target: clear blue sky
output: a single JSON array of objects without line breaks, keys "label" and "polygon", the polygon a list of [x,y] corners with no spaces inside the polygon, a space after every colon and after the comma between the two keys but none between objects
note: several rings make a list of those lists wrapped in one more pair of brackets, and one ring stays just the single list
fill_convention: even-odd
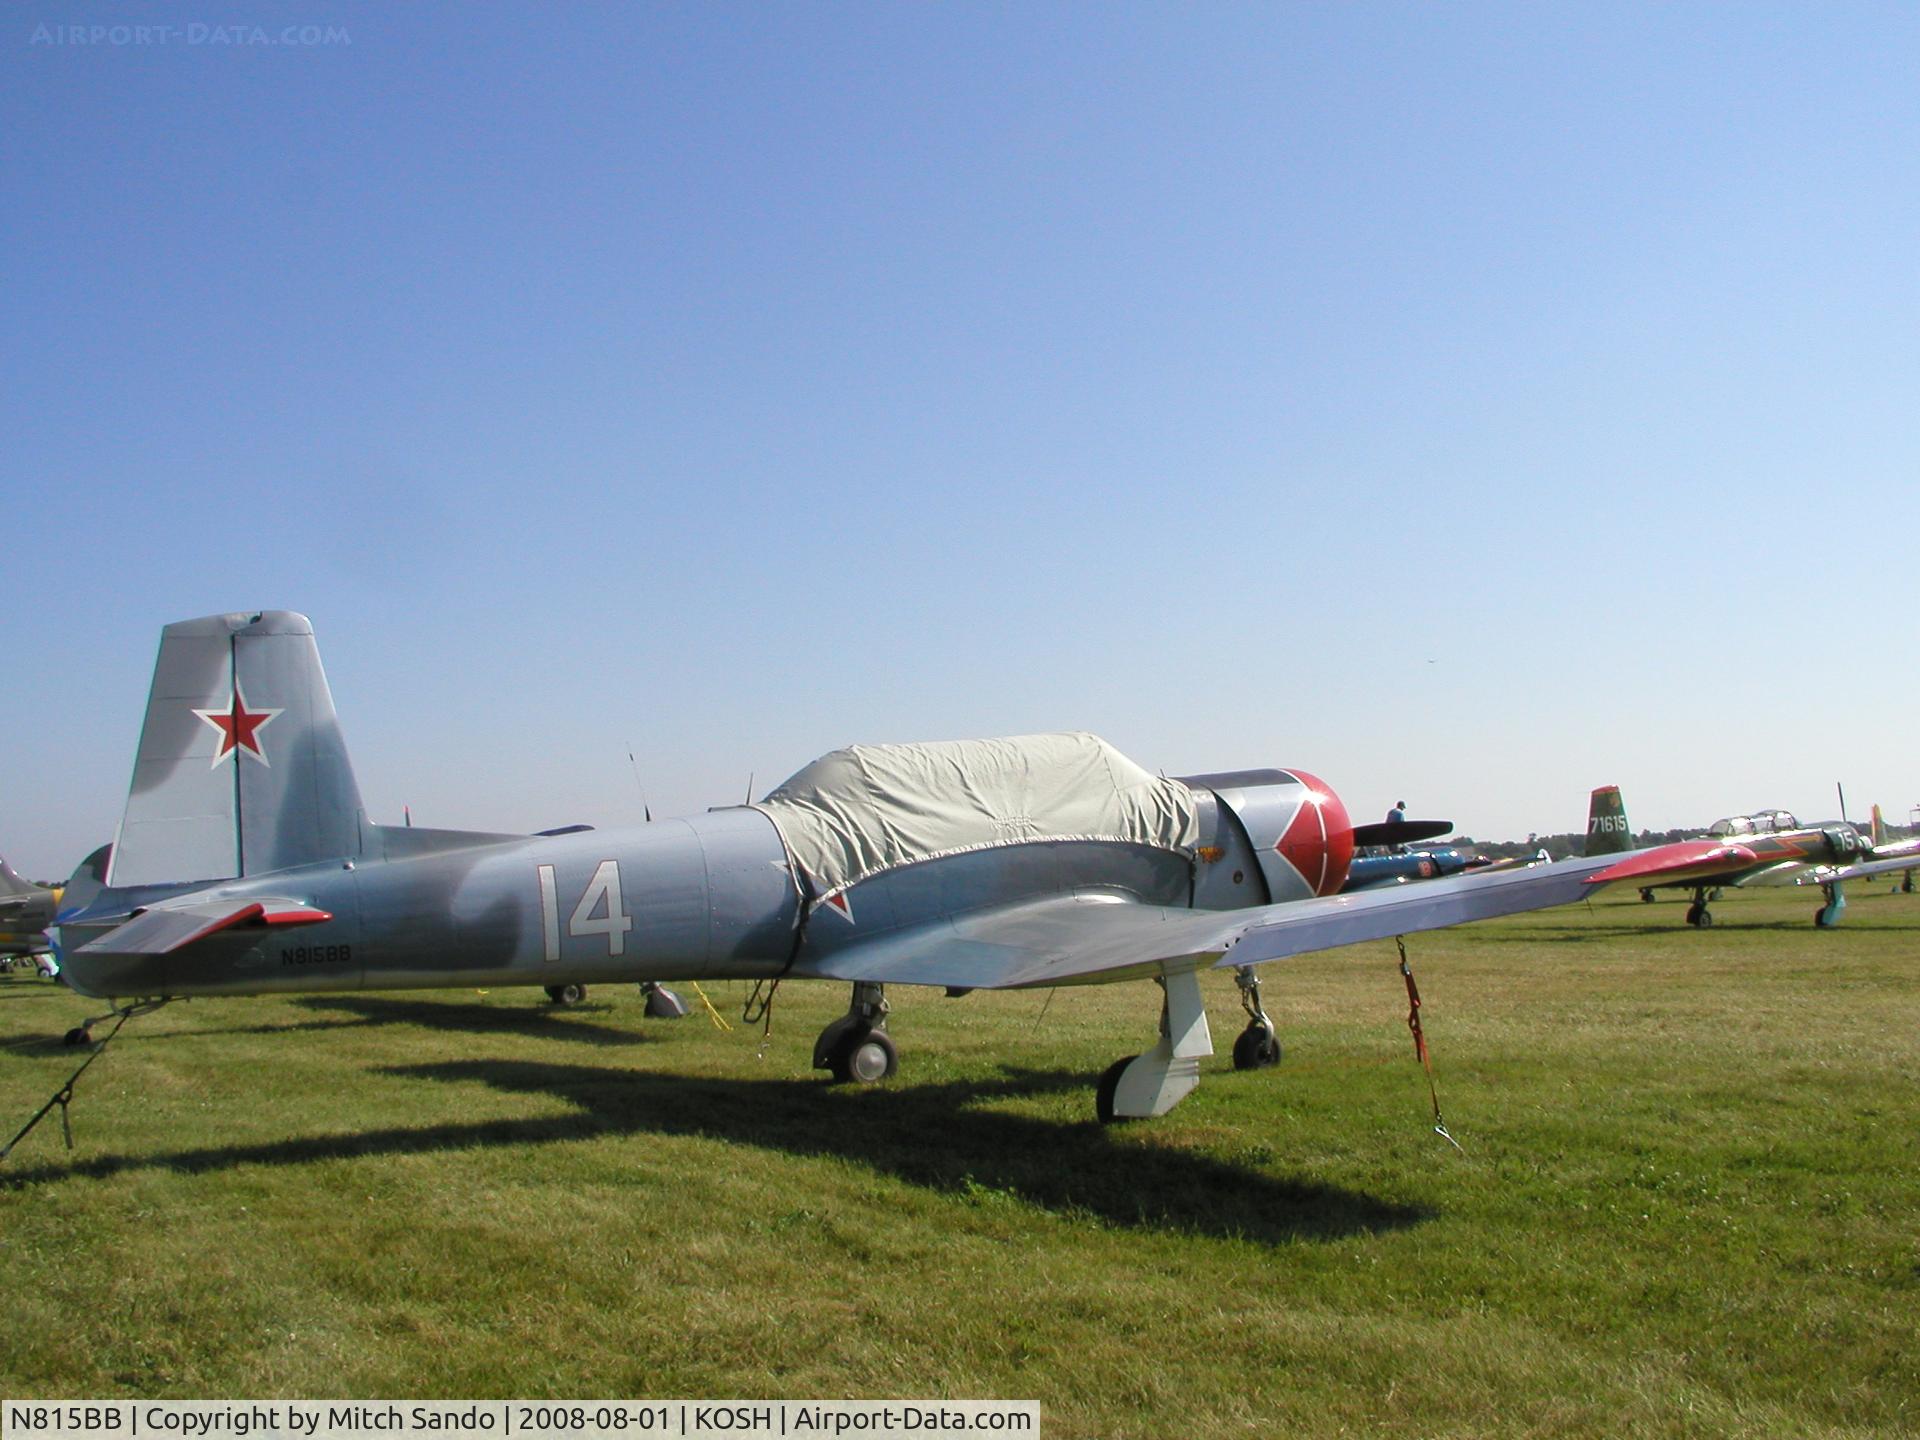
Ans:
[{"label": "clear blue sky", "polygon": [[[1167,773],[1272,763],[1315,770],[1369,820],[1398,798],[1490,839],[1579,827],[1594,783],[1623,784],[1634,823],[1666,827],[1777,803],[1817,816],[1920,801],[1912,605],[1920,470],[1920,12],[1907,5],[505,5],[289,3],[162,7],[26,0],[0,24],[1,483],[6,526],[0,849],[31,875],[62,875],[118,823],[160,625],[213,611],[286,607],[311,614],[374,818],[499,829],[620,821],[735,801],[837,744],[1085,728]],[[70,26],[171,27],[80,44]]]}]

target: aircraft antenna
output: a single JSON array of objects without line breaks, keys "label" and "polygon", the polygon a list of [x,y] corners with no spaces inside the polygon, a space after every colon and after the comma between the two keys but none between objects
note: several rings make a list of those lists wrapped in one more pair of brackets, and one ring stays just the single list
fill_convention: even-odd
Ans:
[{"label": "aircraft antenna", "polygon": [[745,803],[751,805],[753,799],[754,779],[754,772],[750,772],[746,792]]},{"label": "aircraft antenna", "polygon": [[1840,817],[1843,823],[1847,823],[1847,814],[1844,796],[1843,783],[1836,781],[1836,788],[1840,809]]},{"label": "aircraft antenna", "polygon": [[651,823],[651,815],[650,808],[633,749],[632,742],[627,743],[627,751],[631,769],[643,802],[643,815],[646,823]]}]

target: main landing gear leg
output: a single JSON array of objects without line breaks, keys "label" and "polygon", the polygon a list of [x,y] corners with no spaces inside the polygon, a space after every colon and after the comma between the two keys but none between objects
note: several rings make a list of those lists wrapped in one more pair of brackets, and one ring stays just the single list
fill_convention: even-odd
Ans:
[{"label": "main landing gear leg", "polygon": [[1158,981],[1164,992],[1159,1041],[1150,1051],[1115,1062],[1102,1076],[1096,1088],[1096,1112],[1100,1122],[1163,1115],[1198,1085],[1200,1059],[1214,1053],[1196,971],[1189,970],[1167,975]]},{"label": "main landing gear leg", "polygon": [[1822,893],[1826,903],[1815,913],[1814,922],[1817,928],[1831,928],[1838,925],[1845,908],[1844,886],[1838,881],[1822,885]]},{"label": "main landing gear leg", "polygon": [[1235,977],[1243,1007],[1250,1017],[1249,1024],[1236,1039],[1233,1048],[1233,1063],[1236,1071],[1269,1067],[1279,1062],[1283,1052],[1273,1024],[1262,1007],[1260,983],[1252,966],[1241,966],[1236,969]]},{"label": "main landing gear leg", "polygon": [[848,1013],[825,1028],[816,1041],[813,1068],[829,1070],[836,1081],[871,1084],[893,1076],[899,1067],[896,1047],[884,1027],[889,1009],[882,983],[855,982]]},{"label": "main landing gear leg", "polygon": [[1711,913],[1708,907],[1708,891],[1706,886],[1695,887],[1693,900],[1685,915],[1686,923],[1697,928],[1710,928],[1713,923]]}]

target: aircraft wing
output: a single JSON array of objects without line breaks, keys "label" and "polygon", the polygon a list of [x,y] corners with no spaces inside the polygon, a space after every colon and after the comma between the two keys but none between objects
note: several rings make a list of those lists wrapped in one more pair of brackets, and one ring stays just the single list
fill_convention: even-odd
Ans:
[{"label": "aircraft wing", "polygon": [[1671,873],[1698,875],[1750,865],[1753,857],[1744,847],[1685,842],[1644,851],[1546,863],[1492,873],[1471,872],[1420,883],[1229,911],[1199,911],[1150,906],[1110,892],[1090,892],[986,910],[875,937],[796,967],[795,973],[819,978],[941,985],[956,989],[1028,987],[1111,982],[1198,968],[1245,965],[1578,901],[1611,883],[1645,884]]},{"label": "aircraft wing", "polygon": [[129,920],[80,948],[81,952],[120,955],[163,955],[173,953],[220,931],[244,924],[279,926],[318,923],[333,918],[330,914],[295,901],[262,901],[254,898],[192,902],[190,896],[188,902],[158,905],[136,912]]},{"label": "aircraft wing", "polygon": [[1920,869],[1920,853],[1906,856],[1864,862],[1844,867],[1817,867],[1796,878],[1795,884],[1827,884],[1876,874]]}]

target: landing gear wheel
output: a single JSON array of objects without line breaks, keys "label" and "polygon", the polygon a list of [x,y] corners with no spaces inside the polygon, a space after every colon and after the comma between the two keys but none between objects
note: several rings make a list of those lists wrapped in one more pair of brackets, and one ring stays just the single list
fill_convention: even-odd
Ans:
[{"label": "landing gear wheel", "polygon": [[884,1029],[873,1029],[863,1032],[852,1032],[836,1046],[830,1058],[829,1068],[835,1080],[840,1083],[873,1084],[895,1075],[898,1068],[897,1048]]},{"label": "landing gear wheel", "polygon": [[897,1049],[883,1026],[890,1007],[885,999],[884,986],[878,982],[855,982],[847,1012],[827,1026],[815,1041],[812,1067],[829,1071],[835,1081],[843,1083],[873,1084],[897,1073],[898,1064]]},{"label": "landing gear wheel", "polygon": [[565,984],[545,986],[545,992],[552,1004],[566,1006],[581,1004],[586,997],[587,991],[585,986],[580,984]]},{"label": "landing gear wheel", "polygon": [[1127,1056],[1113,1063],[1100,1077],[1096,1086],[1096,1117],[1101,1125],[1112,1124],[1129,1117],[1116,1116],[1114,1107],[1118,1084],[1123,1073],[1137,1056]]},{"label": "landing gear wheel", "polygon": [[92,1038],[90,1030],[87,1026],[75,1026],[65,1033],[62,1043],[70,1048],[92,1044]]},{"label": "landing gear wheel", "polygon": [[1642,888],[1639,892],[1640,900],[1644,903],[1655,903],[1656,897],[1651,888]]},{"label": "landing gear wheel", "polygon": [[1686,923],[1697,928],[1710,928],[1713,923],[1711,912],[1704,903],[1697,902],[1689,906],[1685,917]]},{"label": "landing gear wheel", "polygon": [[1817,928],[1830,928],[1834,922],[1829,918],[1829,908],[1824,905],[1815,911],[1814,923]]},{"label": "landing gear wheel", "polygon": [[1232,1055],[1234,1068],[1239,1071],[1270,1067],[1279,1063],[1283,1052],[1279,1041],[1269,1025],[1256,1021],[1243,1030],[1234,1043]]}]

